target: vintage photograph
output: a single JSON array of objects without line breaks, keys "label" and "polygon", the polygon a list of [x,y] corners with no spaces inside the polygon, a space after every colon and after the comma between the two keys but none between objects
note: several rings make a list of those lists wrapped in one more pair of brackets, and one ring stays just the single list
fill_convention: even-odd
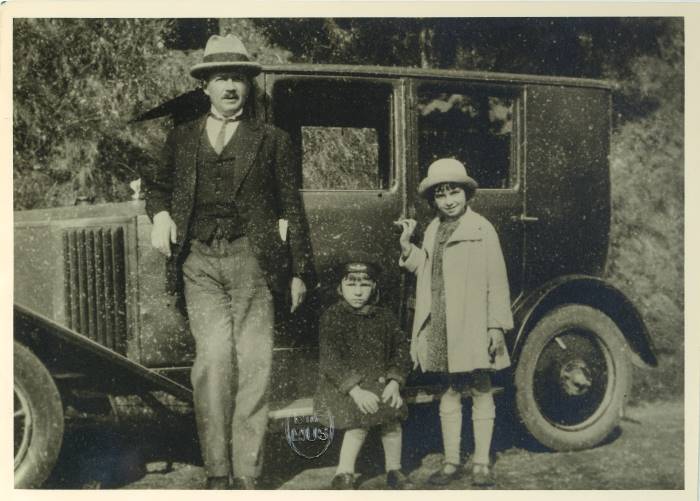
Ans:
[{"label": "vintage photograph", "polygon": [[15,17],[12,21],[12,69],[14,486],[18,489],[60,489],[685,490],[684,134],[686,23],[684,17],[308,17],[229,18]]}]

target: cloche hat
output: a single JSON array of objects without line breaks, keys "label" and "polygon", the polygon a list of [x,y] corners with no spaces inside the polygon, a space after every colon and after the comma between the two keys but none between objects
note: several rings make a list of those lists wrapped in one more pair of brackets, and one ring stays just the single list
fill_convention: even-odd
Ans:
[{"label": "cloche hat", "polygon": [[478,183],[468,175],[465,166],[459,161],[453,158],[443,158],[435,161],[429,166],[427,176],[419,183],[418,191],[421,196],[426,197],[429,189],[439,184],[446,183],[452,183],[465,185],[474,190],[478,189]]},{"label": "cloche hat", "polygon": [[233,69],[244,71],[252,77],[257,75],[261,72],[262,68],[258,62],[252,61],[244,45],[240,39],[233,35],[229,34],[225,36],[216,35],[211,36],[207,42],[204,52],[202,62],[194,65],[190,70],[191,76],[195,78],[205,78],[208,73],[214,70]]}]

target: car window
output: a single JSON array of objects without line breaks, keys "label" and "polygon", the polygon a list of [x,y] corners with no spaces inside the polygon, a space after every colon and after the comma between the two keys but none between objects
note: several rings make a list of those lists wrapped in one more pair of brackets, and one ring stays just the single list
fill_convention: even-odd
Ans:
[{"label": "car window", "polygon": [[514,142],[514,125],[516,101],[514,96],[481,89],[456,88],[453,84],[435,84],[431,83],[418,86],[417,102],[419,163],[422,177],[426,174],[427,168],[434,160],[446,157],[456,158],[465,164],[470,175],[478,181],[480,188],[510,188],[514,186],[517,178]]},{"label": "car window", "polygon": [[273,114],[275,123],[289,132],[301,153],[304,190],[380,190],[389,187],[391,166],[390,131],[390,120],[392,101],[392,86],[385,83],[316,78],[312,79],[284,79],[276,82],[273,91]]}]

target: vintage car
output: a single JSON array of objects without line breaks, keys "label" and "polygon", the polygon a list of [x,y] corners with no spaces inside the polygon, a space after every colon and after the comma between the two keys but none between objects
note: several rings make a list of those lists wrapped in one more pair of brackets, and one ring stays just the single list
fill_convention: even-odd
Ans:
[{"label": "vintage car", "polygon": [[[257,80],[256,115],[288,131],[302,156],[303,198],[308,216],[319,284],[297,314],[280,316],[276,337],[272,418],[310,414],[317,372],[318,313],[335,298],[331,272],[335,258],[345,245],[364,249],[382,261],[382,300],[397,313],[408,333],[412,314],[413,280],[397,267],[398,241],[392,222],[401,217],[415,217],[424,227],[432,211],[417,194],[417,186],[432,159],[451,156],[464,161],[481,188],[471,206],[496,225],[507,265],[516,328],[506,335],[513,366],[502,378],[508,403],[531,436],[552,450],[575,450],[595,446],[608,437],[620,419],[631,384],[631,364],[655,366],[657,362],[650,336],[638,311],[620,291],[603,279],[609,243],[611,192],[608,155],[611,125],[611,85],[601,81],[540,76],[399,68],[304,65],[267,66]],[[137,197],[129,202],[16,212],[14,216],[14,326],[15,486],[39,487],[53,469],[62,441],[65,408],[80,406],[81,395],[141,395],[145,403],[159,406],[158,391],[190,403],[189,370],[193,357],[193,343],[179,299],[166,293],[165,260],[150,244],[151,223],[144,210],[144,202]],[[432,380],[414,373],[407,390],[409,403],[419,404],[434,399]]]}]

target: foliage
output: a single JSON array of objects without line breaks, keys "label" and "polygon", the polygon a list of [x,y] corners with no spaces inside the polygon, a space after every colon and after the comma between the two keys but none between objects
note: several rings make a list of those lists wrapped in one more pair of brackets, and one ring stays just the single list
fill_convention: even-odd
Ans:
[{"label": "foliage", "polygon": [[661,396],[663,392],[682,393],[683,389],[684,235],[684,164],[683,87],[683,41],[681,32],[672,32],[662,39],[663,58],[641,56],[630,62],[631,77],[626,85],[637,88],[644,98],[659,102],[659,107],[643,119],[625,123],[614,131],[611,148],[611,171],[613,190],[613,215],[608,277],[629,296],[642,312],[660,356],[660,367],[654,371],[641,371],[636,380],[635,393],[637,397]]},{"label": "foliage", "polygon": [[303,179],[303,187],[307,189],[335,189],[342,190],[375,189],[381,185],[378,178],[379,150],[377,130],[369,128],[337,127],[304,127],[302,131],[302,161],[304,166]]},{"label": "foliage", "polygon": [[138,177],[138,165],[153,160],[144,147],[149,137],[160,132],[147,126],[142,134],[135,134],[127,122],[140,108],[176,94],[184,89],[181,69],[177,58],[169,57],[162,40],[168,29],[164,21],[135,19],[17,19],[14,28],[14,172],[16,209],[72,204],[78,194],[104,201],[127,198],[129,192],[127,182]]}]

